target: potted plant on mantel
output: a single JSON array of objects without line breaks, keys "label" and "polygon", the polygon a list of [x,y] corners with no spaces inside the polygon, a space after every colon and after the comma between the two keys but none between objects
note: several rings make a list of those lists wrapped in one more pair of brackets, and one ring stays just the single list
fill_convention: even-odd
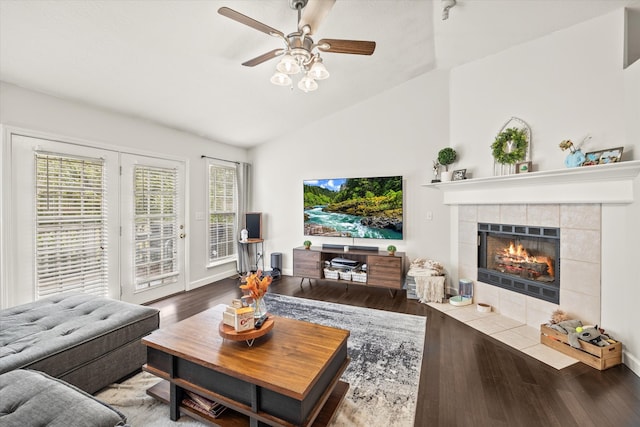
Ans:
[{"label": "potted plant on mantel", "polygon": [[451,176],[452,172],[448,171],[448,165],[449,165],[455,162],[457,155],[456,151],[452,147],[447,147],[440,150],[438,154],[438,163],[445,166],[445,171],[441,175],[441,181],[445,182],[447,181],[451,181]]},{"label": "potted plant on mantel", "polygon": [[312,244],[311,241],[307,240],[306,239],[303,243],[305,249],[308,250],[309,250]]},{"label": "potted plant on mantel", "polygon": [[389,245],[387,248],[388,254],[392,256],[394,256],[396,251],[396,247],[393,245]]}]

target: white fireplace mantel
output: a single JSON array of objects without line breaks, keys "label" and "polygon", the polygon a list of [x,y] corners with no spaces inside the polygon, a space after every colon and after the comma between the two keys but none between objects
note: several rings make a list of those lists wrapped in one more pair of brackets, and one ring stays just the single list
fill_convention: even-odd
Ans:
[{"label": "white fireplace mantel", "polygon": [[594,203],[625,204],[634,202],[633,184],[640,171],[640,161],[628,161],[619,163],[584,167],[501,176],[479,178],[457,181],[424,184],[425,187],[441,190],[443,194],[443,203],[449,205],[488,204],[515,204]]}]

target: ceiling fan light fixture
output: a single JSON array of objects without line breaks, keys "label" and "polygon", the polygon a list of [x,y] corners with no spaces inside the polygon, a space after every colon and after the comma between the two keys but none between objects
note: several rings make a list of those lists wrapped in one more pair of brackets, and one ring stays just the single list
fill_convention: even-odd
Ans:
[{"label": "ceiling fan light fixture", "polygon": [[312,65],[309,70],[308,75],[315,80],[322,80],[327,79],[330,75],[328,71],[322,62],[322,61],[319,57]]},{"label": "ceiling fan light fixture", "polygon": [[307,75],[306,75],[299,81],[298,86],[298,88],[303,91],[305,92],[309,92],[314,91],[318,89],[318,85],[316,81],[312,78]]},{"label": "ceiling fan light fixture", "polygon": [[279,72],[277,72],[271,77],[270,81],[274,84],[280,86],[290,86],[292,83],[292,79],[287,74]]},{"label": "ceiling fan light fixture", "polygon": [[276,67],[279,72],[292,75],[300,72],[300,66],[295,58],[291,55],[287,53],[282,58]]},{"label": "ceiling fan light fixture", "polygon": [[[318,81],[329,78],[330,74],[322,62],[319,51],[341,54],[372,55],[377,44],[373,41],[338,39],[322,39],[316,44],[311,36],[317,33],[318,26],[337,0],[288,0],[291,8],[297,12],[297,30],[286,35],[281,31],[227,7],[220,7],[217,12],[223,16],[273,37],[281,39],[286,47],[272,50],[242,63],[243,66],[253,67],[280,56],[275,71],[270,80],[274,85],[293,87],[294,74],[302,77],[297,83],[298,88],[305,92],[310,92],[318,89]],[[458,0],[441,0],[447,12]]]}]

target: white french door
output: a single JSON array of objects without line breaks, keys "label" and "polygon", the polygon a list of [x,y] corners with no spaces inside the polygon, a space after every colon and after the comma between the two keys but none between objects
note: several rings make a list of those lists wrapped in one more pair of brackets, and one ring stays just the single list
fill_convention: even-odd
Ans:
[{"label": "white french door", "polygon": [[11,277],[9,306],[31,301],[50,295],[73,290],[116,297],[120,294],[117,263],[119,245],[117,212],[119,187],[109,184],[111,177],[118,179],[118,156],[115,152],[28,136],[11,135],[11,225],[9,229]]},{"label": "white french door", "polygon": [[41,137],[12,134],[10,140],[11,192],[7,250],[10,281],[3,295],[8,295],[8,301],[0,301],[1,306],[11,306],[33,301],[46,296],[73,290],[108,296],[135,303],[146,303],[184,290],[186,281],[185,238],[185,162],[129,154]]},{"label": "white french door", "polygon": [[134,303],[146,303],[185,290],[185,177],[184,163],[176,161],[137,155],[121,154],[121,171],[121,272],[122,300]]}]

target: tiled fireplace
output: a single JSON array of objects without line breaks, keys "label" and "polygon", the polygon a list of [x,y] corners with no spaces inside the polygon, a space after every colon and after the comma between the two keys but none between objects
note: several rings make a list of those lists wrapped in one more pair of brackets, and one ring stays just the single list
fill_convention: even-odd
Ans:
[{"label": "tiled fireplace", "polygon": [[[490,304],[499,313],[525,324],[536,327],[549,320],[551,313],[558,307],[578,318],[597,324],[600,323],[600,236],[601,208],[600,204],[553,204],[547,205],[517,204],[497,205],[467,205],[459,206],[458,217],[459,261],[458,274],[460,278],[471,278],[475,281],[474,301]],[[559,289],[558,304],[540,298],[505,287],[501,287],[478,280],[478,223],[505,224],[519,224],[534,228],[539,227],[559,230],[560,239],[559,270],[559,281],[562,285]]]},{"label": "tiled fireplace", "polygon": [[[445,183],[426,184],[431,188],[441,191],[443,204],[451,206],[451,228],[453,252],[449,271],[451,284],[456,285],[459,278],[471,279],[474,283],[474,302],[490,304],[494,313],[480,313],[473,306],[463,307],[432,303],[455,318],[509,345],[560,369],[576,359],[556,360],[558,353],[539,343],[540,324],[547,322],[554,310],[559,308],[585,323],[598,324],[623,340],[623,362],[637,373],[640,369],[635,328],[628,318],[635,316],[635,302],[624,296],[619,300],[621,290],[629,290],[629,267],[637,257],[627,250],[636,243],[636,229],[626,230],[637,225],[633,213],[638,201],[638,189],[633,187],[640,175],[640,161],[627,161],[615,164],[545,171],[499,177],[484,177]],[[485,282],[479,271],[478,253],[479,223],[523,227],[540,234],[556,233],[560,236],[559,256],[554,265],[553,278],[543,278],[559,288],[558,300],[546,300]],[[512,260],[508,260],[492,270],[513,270]],[[517,277],[511,279],[517,288],[527,287]],[[523,247],[531,245],[536,253],[543,248],[521,241]],[[536,274],[518,273],[529,280]],[[508,229],[519,234],[522,228]],[[525,283],[535,287],[536,280]]]}]

